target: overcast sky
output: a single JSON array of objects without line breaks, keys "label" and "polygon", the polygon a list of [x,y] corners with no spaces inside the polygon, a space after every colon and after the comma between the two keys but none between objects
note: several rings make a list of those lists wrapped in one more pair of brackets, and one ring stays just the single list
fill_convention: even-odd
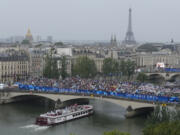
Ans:
[{"label": "overcast sky", "polygon": [[180,0],[0,0],[0,38],[4,38],[9,36],[18,35],[25,35],[29,27],[34,37],[35,36],[40,35],[44,37],[51,35],[56,39],[63,40],[109,40],[112,33],[116,34],[118,40],[123,40],[125,36],[127,30],[128,18],[128,8],[132,6],[133,23],[133,31],[135,35],[135,39],[138,41],[157,41],[168,42],[172,37],[176,41],[180,41]]}]

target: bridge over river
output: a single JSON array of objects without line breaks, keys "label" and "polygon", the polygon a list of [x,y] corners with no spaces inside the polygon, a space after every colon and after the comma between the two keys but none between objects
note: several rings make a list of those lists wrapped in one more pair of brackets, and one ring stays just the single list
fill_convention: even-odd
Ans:
[{"label": "bridge over river", "polygon": [[148,73],[144,73],[149,76],[149,77],[154,79],[155,78],[162,78],[167,81],[171,80],[174,81],[177,79],[178,81],[180,78],[180,72],[151,72],[153,73],[149,72]]},{"label": "bridge over river", "polygon": [[[48,99],[54,103],[55,104],[63,105],[65,102],[69,101],[78,100],[82,100],[86,99],[87,100],[92,99],[97,100],[101,100],[113,103],[125,108],[126,109],[127,109],[126,113],[126,117],[132,117],[146,113],[152,111],[157,104],[159,104],[161,103],[149,102],[141,100],[136,100],[121,98],[114,96],[105,96],[95,95],[89,94],[91,95],[80,93],[81,94],[74,93],[70,93],[64,92],[60,93],[52,92],[42,92],[36,91],[18,90],[1,90],[0,93],[0,104],[5,104],[19,101],[23,101],[29,99],[29,100],[33,100],[34,97],[41,99],[42,98]],[[168,104],[170,105],[174,105],[173,102],[172,104]]]}]

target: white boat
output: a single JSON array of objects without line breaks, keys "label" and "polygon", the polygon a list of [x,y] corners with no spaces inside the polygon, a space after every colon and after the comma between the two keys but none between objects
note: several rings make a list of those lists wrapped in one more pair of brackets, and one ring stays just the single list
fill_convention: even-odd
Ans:
[{"label": "white boat", "polygon": [[36,122],[35,124],[42,126],[47,126],[59,124],[64,122],[72,120],[83,117],[88,116],[92,114],[93,114],[94,110],[93,112],[93,106],[91,105],[79,105],[75,104],[75,105],[67,107],[64,109],[60,109],[42,114],[37,118],[36,117]]}]

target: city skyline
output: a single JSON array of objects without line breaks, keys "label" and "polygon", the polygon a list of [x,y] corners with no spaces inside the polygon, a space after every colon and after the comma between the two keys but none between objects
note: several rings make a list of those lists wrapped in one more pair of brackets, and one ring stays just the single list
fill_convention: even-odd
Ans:
[{"label": "city skyline", "polygon": [[170,0],[166,1],[161,0],[157,1],[153,0],[151,1],[133,0],[124,1],[120,0],[115,0],[111,1],[109,0],[89,1],[77,0],[76,2],[69,0],[67,1],[63,0],[59,1],[55,0],[53,2],[49,0],[45,2],[41,0],[37,1],[34,0],[28,1],[19,0],[13,1],[8,0],[0,2],[0,12],[2,19],[0,26],[1,31],[0,34],[0,38],[4,38],[17,35],[25,35],[28,28],[30,28],[33,36],[39,36],[46,37],[52,35],[55,40],[109,40],[112,33],[116,34],[117,40],[121,42],[124,38],[126,33],[128,22],[128,10],[130,6],[133,10],[133,23],[132,21],[133,29],[137,41],[151,41],[168,42],[173,38],[175,42],[179,42],[178,36],[180,32],[177,28],[180,21],[177,16],[178,16],[179,7],[178,6],[179,2],[176,0],[172,3]]}]

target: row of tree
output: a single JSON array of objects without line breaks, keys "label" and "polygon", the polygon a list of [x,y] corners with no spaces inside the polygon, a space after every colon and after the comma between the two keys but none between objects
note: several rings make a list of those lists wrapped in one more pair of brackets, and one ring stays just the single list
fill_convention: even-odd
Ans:
[{"label": "row of tree", "polygon": [[133,61],[129,60],[125,61],[123,60],[119,62],[119,61],[112,58],[106,58],[105,60],[104,58],[102,70],[104,75],[114,75],[123,76],[127,76],[129,78],[133,75],[135,71],[136,63]]},{"label": "row of tree", "polygon": [[[67,71],[67,64],[66,57],[64,56],[60,58],[53,58],[54,50],[55,49],[51,48],[50,53],[51,54],[47,54],[45,61],[45,67],[43,71],[43,76],[47,78],[59,79],[60,75],[62,78],[63,79],[68,76]],[[58,63],[59,61],[59,65]],[[59,68],[60,67],[62,68]]]},{"label": "row of tree", "polygon": [[157,106],[152,114],[151,114],[147,120],[146,125],[143,131],[143,134],[146,135],[180,135],[180,112],[177,110],[173,109],[173,110],[168,108],[167,106]]},{"label": "row of tree", "polygon": [[[100,74],[107,76],[127,76],[128,78],[129,79],[134,73],[136,65],[135,62],[129,60],[125,61],[119,61],[112,58],[107,58],[103,60],[102,73]],[[66,57],[64,56],[60,59],[56,59],[52,58],[52,53],[49,55],[47,55],[46,60],[46,64],[44,70],[44,77],[51,78],[58,78],[60,75],[63,79],[64,78],[69,75],[65,72],[67,71],[67,66]],[[90,78],[94,77],[98,74],[96,65],[94,60],[93,60],[86,56],[82,56],[78,58],[77,58],[75,63],[73,64],[72,65],[72,74],[73,76],[77,76],[77,75],[83,78]],[[57,61],[59,60],[61,64],[59,70],[58,68]]]},{"label": "row of tree", "polygon": [[75,64],[73,65],[72,66],[72,75],[75,76],[77,75],[83,78],[91,78],[95,76],[96,76],[97,72],[97,68],[95,63],[94,60],[91,59],[86,56],[81,56],[83,57],[80,57],[77,59]]},{"label": "row of tree", "polygon": [[[120,62],[112,58],[106,58],[105,60],[104,58],[102,69],[102,74],[106,76],[127,76],[129,79],[134,73],[136,65],[135,62],[129,60],[127,61],[120,61]],[[75,65],[72,66],[72,75],[79,75],[80,77],[87,78],[95,77],[97,74],[97,68],[95,63],[94,60],[91,59],[86,56],[81,56],[83,57],[79,57],[76,62]]]}]

